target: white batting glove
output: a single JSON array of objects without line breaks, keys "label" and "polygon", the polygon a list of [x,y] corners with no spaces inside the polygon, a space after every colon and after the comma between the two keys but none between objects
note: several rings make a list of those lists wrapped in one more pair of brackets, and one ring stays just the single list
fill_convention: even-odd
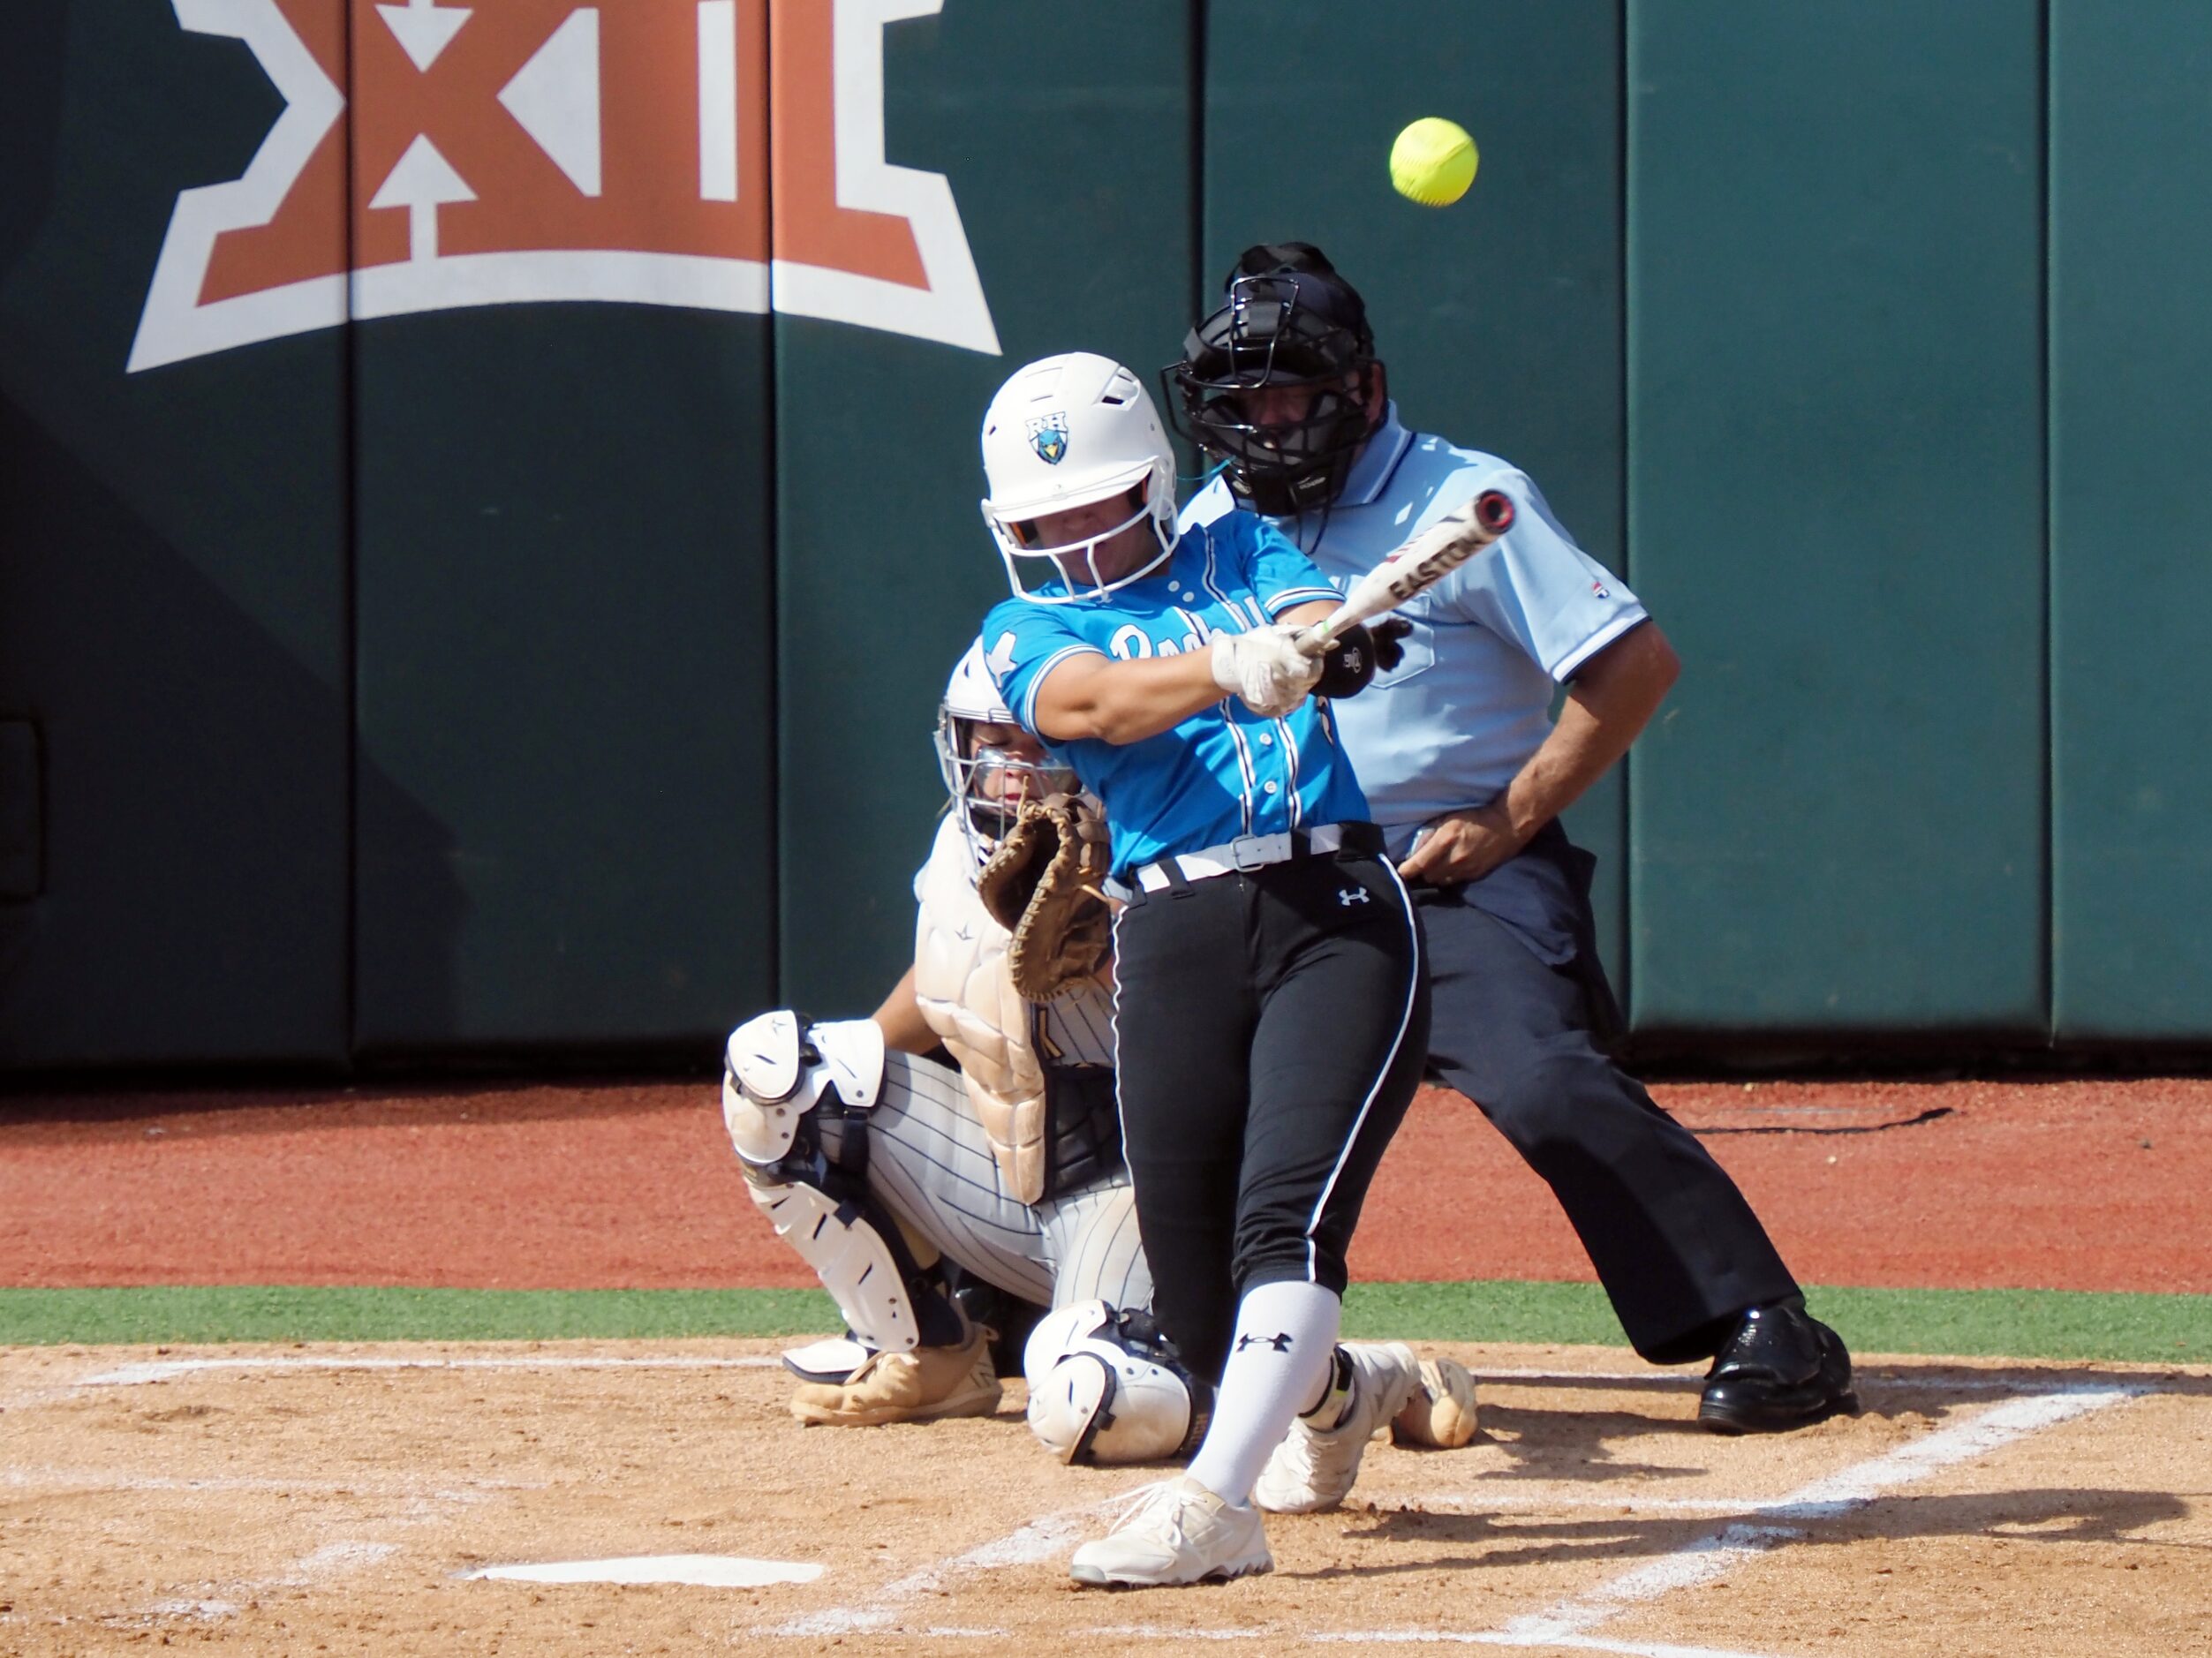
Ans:
[{"label": "white batting glove", "polygon": [[1286,714],[1303,700],[1322,673],[1324,661],[1303,652],[1297,642],[1301,629],[1289,624],[1277,623],[1256,632],[1217,635],[1212,644],[1212,674],[1218,686],[1238,696],[1250,711],[1270,719]]}]

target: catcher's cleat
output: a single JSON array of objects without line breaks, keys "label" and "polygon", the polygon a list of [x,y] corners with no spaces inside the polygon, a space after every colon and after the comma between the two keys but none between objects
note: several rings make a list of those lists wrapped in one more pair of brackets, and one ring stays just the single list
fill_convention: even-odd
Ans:
[{"label": "catcher's cleat", "polygon": [[842,1337],[824,1339],[785,1351],[781,1355],[782,1366],[804,1383],[842,1383],[879,1351],[860,1341],[849,1328]]},{"label": "catcher's cleat", "polygon": [[1393,1442],[1398,1445],[1447,1450],[1461,1448],[1472,1441],[1478,1432],[1476,1390],[1474,1378],[1466,1367],[1449,1358],[1420,1360],[1416,1385],[1391,1424]]},{"label": "catcher's cleat", "polygon": [[1367,1443],[1401,1413],[1422,1382],[1421,1368],[1409,1346],[1397,1343],[1345,1343],[1337,1351],[1349,1369],[1350,1390],[1335,1426],[1319,1430],[1304,1417],[1298,1419],[1272,1455],[1255,1488],[1253,1501],[1259,1508],[1274,1512],[1311,1512],[1336,1507],[1352,1489]]},{"label": "catcher's cleat", "polygon": [[1271,1571],[1274,1565],[1257,1510],[1234,1506],[1197,1481],[1184,1475],[1133,1491],[1134,1499],[1106,1537],[1081,1546],[1071,1559],[1070,1576],[1078,1584],[1106,1587],[1173,1586]]},{"label": "catcher's cleat", "polygon": [[910,1353],[877,1353],[839,1384],[804,1383],[795,1390],[789,1404],[793,1415],[806,1424],[857,1427],[994,1413],[1002,1392],[989,1352],[988,1331],[978,1327],[960,1346],[920,1347]]},{"label": "catcher's cleat", "polygon": [[1816,1423],[1838,1413],[1858,1415],[1861,1406],[1853,1388],[1850,1355],[1837,1332],[1806,1314],[1801,1298],[1750,1309],[1716,1358],[1705,1381],[1698,1419],[1707,1429],[1722,1434],[1784,1431]]}]

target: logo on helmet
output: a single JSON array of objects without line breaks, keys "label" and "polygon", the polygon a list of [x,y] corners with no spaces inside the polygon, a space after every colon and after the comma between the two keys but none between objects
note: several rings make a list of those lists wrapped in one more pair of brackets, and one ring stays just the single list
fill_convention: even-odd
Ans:
[{"label": "logo on helmet", "polygon": [[1056,411],[1052,414],[1029,418],[1026,427],[1032,446],[1038,456],[1047,463],[1056,465],[1063,459],[1068,450],[1068,417],[1064,411]]}]

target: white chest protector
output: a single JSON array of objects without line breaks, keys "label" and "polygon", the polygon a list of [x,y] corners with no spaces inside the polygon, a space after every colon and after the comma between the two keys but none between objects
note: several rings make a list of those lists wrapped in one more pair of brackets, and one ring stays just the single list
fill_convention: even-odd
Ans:
[{"label": "white chest protector", "polygon": [[[929,861],[917,879],[916,996],[923,1018],[954,1055],[1010,1195],[1023,1202],[1036,1202],[1045,1193],[1047,1154],[1046,1083],[1038,1051],[1038,1011],[1014,991],[1005,963],[1010,935],[987,914],[975,891],[976,860],[955,818],[941,821]],[[1071,991],[1065,1000],[1080,1003],[1098,1031],[1110,1029],[1111,987],[1105,981]]]}]

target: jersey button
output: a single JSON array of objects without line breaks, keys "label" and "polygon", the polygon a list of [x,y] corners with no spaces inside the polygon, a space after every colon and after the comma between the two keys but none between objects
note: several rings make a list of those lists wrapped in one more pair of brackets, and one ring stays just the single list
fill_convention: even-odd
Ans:
[{"label": "jersey button", "polygon": [[1262,733],[1259,738],[1260,746],[1265,748],[1273,746],[1273,735],[1270,733]]},{"label": "jersey button", "polygon": [[1264,793],[1272,795],[1278,792],[1278,785],[1272,780],[1264,783]]}]

